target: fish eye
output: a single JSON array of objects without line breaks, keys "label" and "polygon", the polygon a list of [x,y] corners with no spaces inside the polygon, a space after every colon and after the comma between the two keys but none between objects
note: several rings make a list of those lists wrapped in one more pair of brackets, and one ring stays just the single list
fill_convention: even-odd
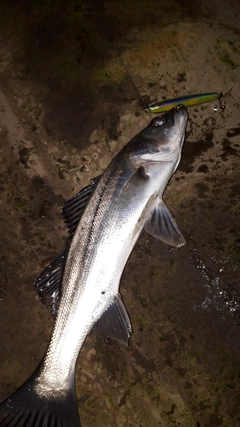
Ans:
[{"label": "fish eye", "polygon": [[165,119],[162,117],[156,117],[153,122],[153,126],[158,127],[160,127],[164,125],[165,123]]}]

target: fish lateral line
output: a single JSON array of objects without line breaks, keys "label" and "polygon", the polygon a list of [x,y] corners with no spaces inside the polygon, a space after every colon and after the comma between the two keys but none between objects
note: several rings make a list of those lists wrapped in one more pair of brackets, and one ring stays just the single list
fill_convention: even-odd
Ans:
[{"label": "fish lateral line", "polygon": [[[164,101],[153,104],[143,110],[148,113],[162,113],[168,111],[173,108],[179,105],[184,105],[185,107],[189,107],[209,102],[219,99],[219,108],[223,111],[226,105],[223,93],[213,92],[209,92],[211,93],[206,93],[190,95],[182,97],[174,98],[169,99]],[[218,110],[218,108],[213,106],[214,111]]]}]

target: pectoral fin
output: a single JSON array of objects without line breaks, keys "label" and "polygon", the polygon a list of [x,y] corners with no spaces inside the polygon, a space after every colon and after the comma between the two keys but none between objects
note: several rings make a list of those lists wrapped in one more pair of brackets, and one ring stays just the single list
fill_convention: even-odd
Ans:
[{"label": "pectoral fin", "polygon": [[145,230],[154,237],[170,245],[177,247],[183,246],[186,242],[170,212],[164,202],[160,200],[159,204],[154,210],[150,218],[146,222],[145,226]]},{"label": "pectoral fin", "polygon": [[107,338],[109,337],[114,338],[122,342],[127,345],[132,331],[131,324],[128,314],[124,305],[121,298],[120,294],[117,294],[114,299],[112,303],[102,315],[98,321],[94,325],[92,329],[91,334],[103,336]]}]

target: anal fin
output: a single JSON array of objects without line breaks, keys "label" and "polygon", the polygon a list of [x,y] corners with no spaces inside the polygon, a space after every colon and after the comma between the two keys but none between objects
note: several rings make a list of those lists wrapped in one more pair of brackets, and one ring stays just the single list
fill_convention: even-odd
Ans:
[{"label": "anal fin", "polygon": [[114,298],[113,302],[110,305],[105,311],[100,318],[94,325],[91,331],[91,334],[103,336],[107,338],[109,337],[114,338],[123,343],[127,345],[132,331],[131,324],[128,314],[124,305],[121,297],[118,293]]}]

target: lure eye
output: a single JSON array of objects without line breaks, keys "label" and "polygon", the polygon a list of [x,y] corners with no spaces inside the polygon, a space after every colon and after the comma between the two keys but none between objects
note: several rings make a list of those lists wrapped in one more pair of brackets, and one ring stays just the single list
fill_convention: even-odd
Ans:
[{"label": "lure eye", "polygon": [[165,119],[161,117],[156,117],[158,118],[155,118],[153,122],[153,126],[158,127],[160,127],[164,125],[165,123]]}]

